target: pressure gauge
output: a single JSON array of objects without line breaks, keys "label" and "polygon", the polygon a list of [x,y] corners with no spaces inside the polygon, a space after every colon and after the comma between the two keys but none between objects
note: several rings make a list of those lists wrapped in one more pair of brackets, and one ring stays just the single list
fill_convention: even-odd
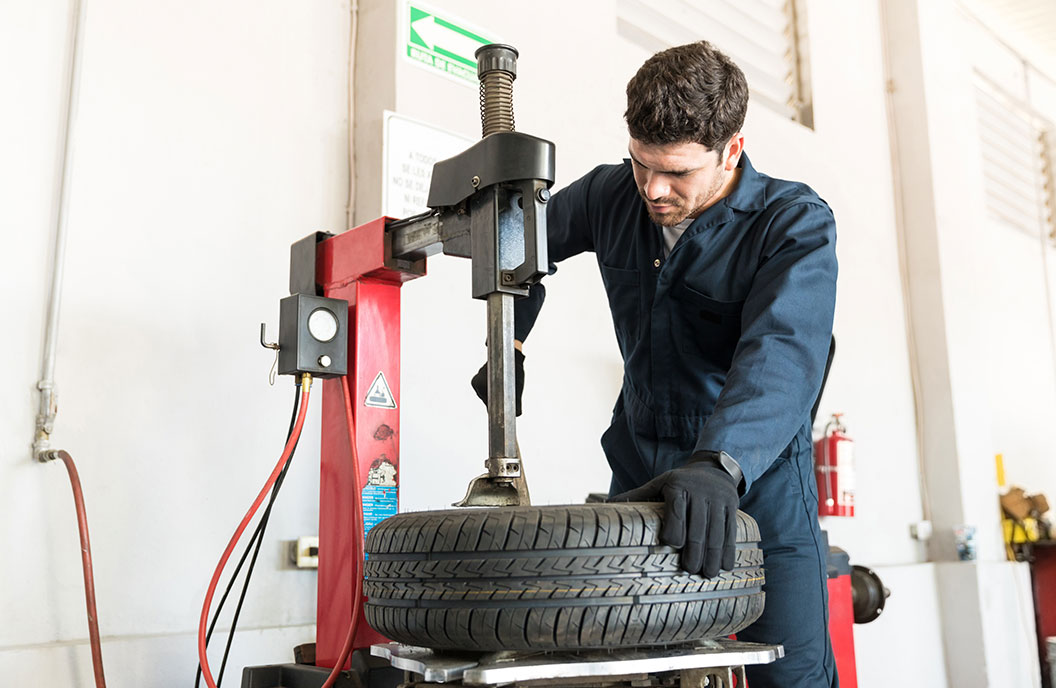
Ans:
[{"label": "pressure gauge", "polygon": [[325,308],[316,308],[309,316],[307,325],[310,334],[317,340],[323,342],[327,342],[333,339],[337,334],[339,327],[337,316],[331,311]]},{"label": "pressure gauge", "polygon": [[346,300],[318,296],[310,294],[293,294],[280,301],[278,373],[300,375],[306,373],[322,378],[341,376],[347,374],[349,324],[348,319],[349,304]]}]

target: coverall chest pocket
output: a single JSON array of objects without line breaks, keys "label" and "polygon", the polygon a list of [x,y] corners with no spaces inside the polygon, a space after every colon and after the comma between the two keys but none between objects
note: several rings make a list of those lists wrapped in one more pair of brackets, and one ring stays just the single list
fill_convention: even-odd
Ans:
[{"label": "coverall chest pocket", "polygon": [[703,358],[725,370],[731,365],[734,352],[741,333],[741,313],[744,301],[726,302],[713,299],[683,283],[674,291],[679,302],[680,322],[682,327],[680,349],[685,353]]},{"label": "coverall chest pocket", "polygon": [[618,341],[625,355],[628,351],[628,347],[637,340],[639,320],[639,271],[632,269],[610,267],[601,263],[601,273],[608,298]]}]

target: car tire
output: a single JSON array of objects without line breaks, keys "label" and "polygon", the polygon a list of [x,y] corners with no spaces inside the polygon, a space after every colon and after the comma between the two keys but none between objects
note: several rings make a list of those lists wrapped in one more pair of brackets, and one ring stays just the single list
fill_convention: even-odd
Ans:
[{"label": "car tire", "polygon": [[709,579],[680,570],[678,550],[660,543],[662,503],[606,503],[584,505],[463,509],[399,514],[376,525],[366,539],[365,619],[376,631],[398,642],[439,649],[496,651],[503,650],[591,649],[666,645],[727,636],[749,626],[761,614],[764,602],[762,556],[758,526],[749,515],[738,511],[736,567]]}]

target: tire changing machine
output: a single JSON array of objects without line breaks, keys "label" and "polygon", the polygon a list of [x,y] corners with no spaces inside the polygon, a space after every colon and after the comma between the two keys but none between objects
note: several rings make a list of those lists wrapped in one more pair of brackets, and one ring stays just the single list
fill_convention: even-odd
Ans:
[{"label": "tire changing machine", "polygon": [[[546,206],[554,179],[554,144],[513,130],[512,90],[518,52],[508,45],[488,45],[477,51],[483,139],[459,155],[434,164],[426,213],[403,220],[381,218],[337,235],[317,232],[292,245],[290,295],[292,322],[280,323],[279,358],[296,362],[296,368],[279,372],[326,376],[329,356],[314,357],[310,316],[319,297],[348,301],[348,374],[355,412],[355,455],[349,441],[340,381],[323,379],[321,451],[317,643],[297,650],[298,663],[244,668],[241,688],[319,688],[337,661],[356,606],[362,621],[364,599],[353,600],[355,576],[362,576],[361,544],[354,547],[361,504],[364,533],[397,510],[399,474],[400,288],[404,282],[426,275],[426,257],[440,253],[472,259],[472,297],[487,300],[489,456],[484,463],[488,472],[472,480],[460,506],[489,507],[529,505],[528,493],[522,477],[515,430],[513,302],[547,273]],[[354,652],[334,688],[419,687],[429,685],[502,686],[657,687],[729,688],[744,686],[744,666],[774,662],[785,654],[782,647],[715,638],[687,645],[570,652],[451,653],[392,643],[362,622],[355,633]],[[356,495],[356,474],[363,489]]]}]

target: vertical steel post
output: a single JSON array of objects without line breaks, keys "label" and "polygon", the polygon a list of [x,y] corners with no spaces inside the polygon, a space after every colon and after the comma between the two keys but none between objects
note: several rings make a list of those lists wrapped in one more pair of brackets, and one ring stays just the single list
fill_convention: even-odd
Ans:
[{"label": "vertical steel post", "polygon": [[[515,379],[513,337],[514,315],[512,294],[495,291],[487,296],[489,451],[487,466],[491,477],[513,478],[520,476],[520,465],[516,434]],[[508,45],[489,45],[481,48],[476,53],[480,83],[480,100],[483,136],[515,130],[512,99],[512,84],[516,76],[517,50]],[[498,255],[495,262],[496,282],[503,266],[502,255]],[[500,224],[496,222],[495,247],[501,252]]]},{"label": "vertical steel post", "polygon": [[514,295],[497,292],[489,295],[487,299],[488,334],[488,403],[489,425],[489,472],[493,475],[515,475],[520,472],[509,473],[515,467],[505,466],[506,460],[517,457],[515,394],[509,393],[515,390],[515,378],[513,336],[514,315],[513,310]]}]

